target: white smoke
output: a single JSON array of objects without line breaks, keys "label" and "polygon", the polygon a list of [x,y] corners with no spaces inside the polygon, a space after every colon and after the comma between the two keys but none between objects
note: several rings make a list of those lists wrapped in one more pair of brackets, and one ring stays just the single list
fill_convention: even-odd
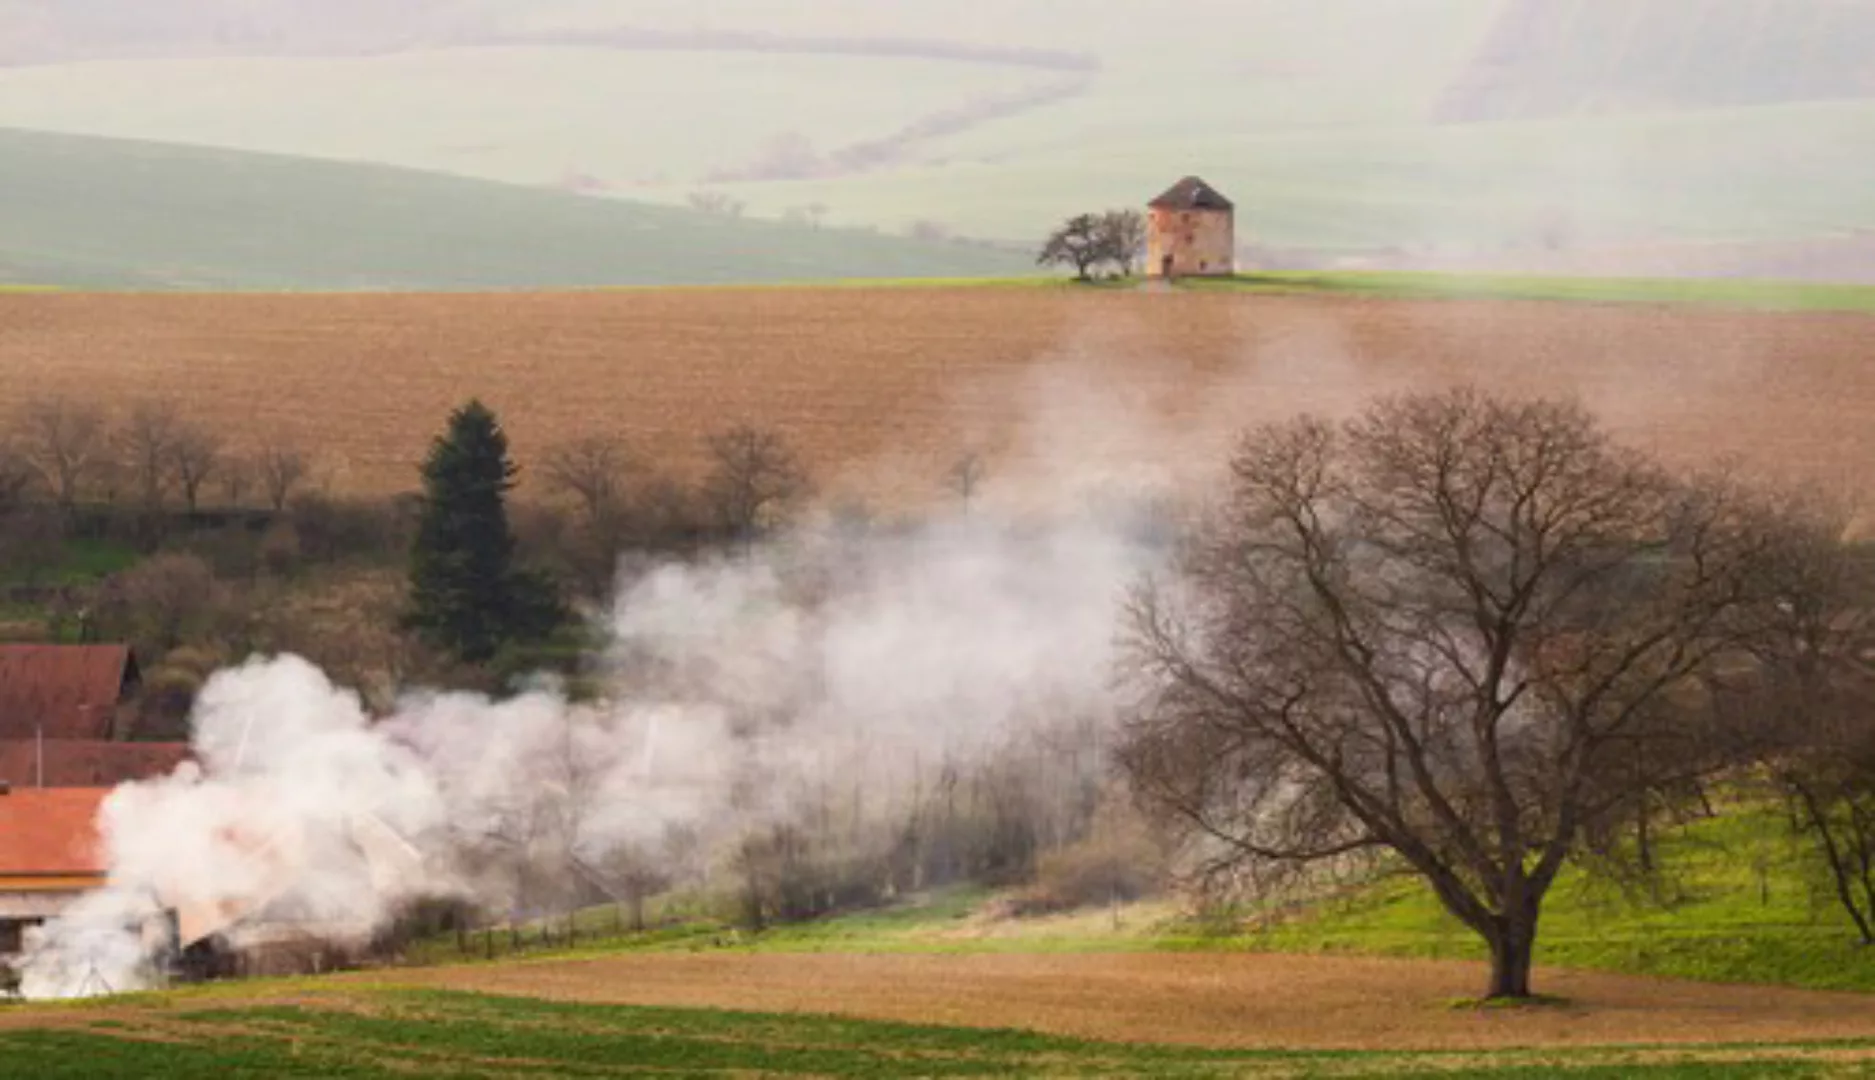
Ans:
[{"label": "white smoke", "polygon": [[73,997],[142,988],[160,979],[161,913],[173,910],[181,944],[220,932],[236,944],[275,925],[299,926],[335,942],[364,942],[418,898],[460,897],[493,914],[544,914],[571,867],[600,882],[618,852],[653,849],[680,828],[704,857],[747,825],[786,818],[802,791],[829,784],[864,793],[867,807],[889,807],[928,761],[987,753],[1049,720],[1076,716],[1097,728],[1111,714],[1110,675],[1119,600],[1152,554],[1128,520],[1086,512],[1045,522],[1019,522],[981,512],[860,535],[813,529],[741,558],[655,567],[620,586],[600,701],[576,705],[551,685],[499,703],[473,694],[413,694],[389,717],[372,718],[356,696],[298,658],[258,659],[211,679],[192,718],[197,761],[170,777],[118,789],[102,810],[110,883],[34,936],[24,962],[24,991],[33,998]]}]

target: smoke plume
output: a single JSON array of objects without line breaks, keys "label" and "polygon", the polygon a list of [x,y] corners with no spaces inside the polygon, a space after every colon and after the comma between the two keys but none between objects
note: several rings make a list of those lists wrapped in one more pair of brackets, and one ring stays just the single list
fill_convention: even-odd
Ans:
[{"label": "smoke plume", "polygon": [[601,699],[577,703],[548,683],[507,701],[450,693],[413,693],[389,717],[372,717],[357,696],[296,657],[262,658],[213,677],[193,714],[195,761],[170,777],[120,787],[102,809],[110,882],[32,938],[22,974],[29,997],[62,998],[136,989],[158,982],[164,912],[173,912],[176,944],[219,934],[239,948],[287,930],[338,943],[365,943],[418,899],[459,898],[492,917],[525,918],[568,910],[583,890],[613,889],[633,865],[657,862],[664,881],[704,878],[748,853],[746,837],[836,810],[860,823],[840,832],[856,856],[883,852],[915,798],[945,763],[984,761],[1066,725],[1079,733],[1074,759],[1097,771],[1090,747],[1112,712],[1109,677],[1118,600],[1153,554],[1136,522],[1123,514],[1084,512],[1028,522],[978,507],[919,524],[863,530],[815,526],[755,551],[706,563],[657,565],[622,582],[611,614]]}]

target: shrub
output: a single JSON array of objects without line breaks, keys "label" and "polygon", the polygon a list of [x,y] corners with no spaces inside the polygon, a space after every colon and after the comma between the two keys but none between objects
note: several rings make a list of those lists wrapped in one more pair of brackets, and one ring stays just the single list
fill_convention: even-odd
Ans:
[{"label": "shrub", "polygon": [[1161,845],[1129,807],[1110,799],[1097,814],[1095,826],[1088,838],[1066,848],[1041,856],[1033,882],[1010,901],[1009,914],[1027,916],[1064,912],[1102,904],[1137,900],[1157,893],[1167,878],[1167,864]]}]

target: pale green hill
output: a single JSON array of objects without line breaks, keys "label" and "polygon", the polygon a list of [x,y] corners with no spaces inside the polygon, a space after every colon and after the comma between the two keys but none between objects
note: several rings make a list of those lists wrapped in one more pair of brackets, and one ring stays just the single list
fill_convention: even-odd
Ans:
[{"label": "pale green hill", "polygon": [[870,234],[749,220],[384,167],[0,129],[0,283],[89,288],[334,290],[341,289],[458,289],[771,282],[829,278],[982,276],[1023,272],[1029,259],[1019,254]]}]

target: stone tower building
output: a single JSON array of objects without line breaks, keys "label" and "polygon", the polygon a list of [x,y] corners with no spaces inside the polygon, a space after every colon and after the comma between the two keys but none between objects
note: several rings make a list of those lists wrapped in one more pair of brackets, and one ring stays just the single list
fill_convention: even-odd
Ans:
[{"label": "stone tower building", "polygon": [[1235,231],[1233,203],[1198,177],[1186,177],[1149,204],[1148,276],[1167,279],[1190,276],[1232,276],[1235,272]]}]

